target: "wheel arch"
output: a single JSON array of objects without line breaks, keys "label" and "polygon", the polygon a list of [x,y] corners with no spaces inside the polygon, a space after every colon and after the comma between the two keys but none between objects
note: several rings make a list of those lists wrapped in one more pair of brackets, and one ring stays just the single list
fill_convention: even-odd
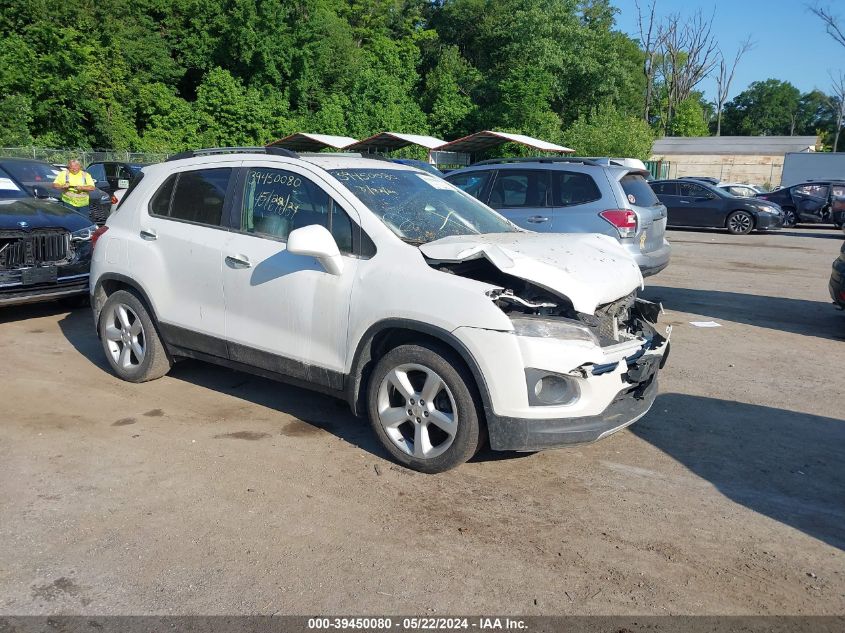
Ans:
[{"label": "wheel arch", "polygon": [[730,217],[734,214],[738,212],[743,212],[749,215],[752,219],[752,229],[753,231],[756,227],[758,219],[756,212],[752,210],[745,208],[734,208],[728,212],[725,218],[724,227],[727,228]]},{"label": "wheel arch", "polygon": [[447,347],[459,356],[472,376],[484,410],[478,414],[484,415],[490,406],[489,391],[479,366],[470,352],[462,342],[449,331],[427,323],[406,319],[386,319],[373,324],[360,339],[354,354],[347,384],[347,399],[354,415],[366,415],[366,393],[370,372],[380,357],[397,346],[408,343],[430,342]]},{"label": "wheel arch", "polygon": [[124,275],[116,273],[103,273],[98,279],[92,295],[91,307],[94,313],[95,326],[99,335],[99,321],[103,306],[110,295],[119,290],[126,289],[134,291],[145,305],[154,324],[158,327],[158,320],[151,300],[148,294],[138,282]]}]

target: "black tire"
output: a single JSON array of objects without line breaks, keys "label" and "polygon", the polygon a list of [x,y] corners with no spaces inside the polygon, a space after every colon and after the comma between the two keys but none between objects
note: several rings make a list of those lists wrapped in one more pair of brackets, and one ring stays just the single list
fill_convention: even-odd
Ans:
[{"label": "black tire", "polygon": [[796,226],[797,222],[797,217],[793,208],[787,207],[783,209],[784,215],[784,220],[783,224],[784,228],[792,228]]},{"label": "black tire", "polygon": [[748,211],[739,210],[731,213],[727,218],[726,225],[729,232],[736,235],[744,235],[750,233],[754,228],[754,218]]},{"label": "black tire", "polygon": [[[367,408],[371,425],[377,437],[396,462],[411,469],[426,473],[440,473],[456,467],[473,457],[486,442],[486,428],[481,417],[481,407],[473,378],[458,355],[444,346],[423,342],[396,347],[380,358],[371,374],[368,386]],[[444,384],[434,400],[446,405],[447,410],[454,406],[453,418],[457,421],[454,435],[446,435],[431,418],[427,422],[419,417],[410,417],[393,431],[407,438],[416,438],[415,432],[421,421],[427,430],[425,436],[435,451],[437,447],[431,438],[438,434],[446,437],[445,442],[452,441],[442,453],[429,457],[411,455],[413,440],[392,439],[381,422],[379,409],[384,397],[401,399],[405,404],[388,404],[393,409],[405,408],[410,402],[418,406],[423,402],[405,398],[387,379],[388,374],[404,366],[421,367],[434,373]],[[406,376],[419,397],[426,379],[424,371],[406,370]],[[383,382],[388,395],[382,391]],[[434,408],[434,401],[426,405]],[[432,411],[432,417],[440,411]]]},{"label": "black tire", "polygon": [[[144,302],[133,292],[126,290],[118,290],[109,296],[101,311],[98,326],[98,331],[106,358],[115,374],[123,380],[138,383],[156,379],[168,374],[171,364],[154,323]],[[128,339],[115,339],[116,334],[124,334],[118,312],[122,307],[129,318],[128,323],[133,328],[127,328],[125,333]],[[143,356],[139,359],[132,344],[132,329],[137,328],[136,321],[140,324],[140,334],[135,334],[135,343],[143,352]],[[119,362],[124,358],[122,354],[128,345],[129,350],[127,356],[128,364]]]}]

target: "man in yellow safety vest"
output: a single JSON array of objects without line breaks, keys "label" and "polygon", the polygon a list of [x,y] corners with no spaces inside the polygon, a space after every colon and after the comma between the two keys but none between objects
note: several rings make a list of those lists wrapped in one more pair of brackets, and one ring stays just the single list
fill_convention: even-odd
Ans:
[{"label": "man in yellow safety vest", "polygon": [[95,189],[94,182],[91,176],[81,169],[81,164],[77,159],[73,159],[68,162],[67,168],[61,171],[54,180],[53,187],[62,191],[61,201],[67,206],[78,212],[88,215],[89,211],[89,192]]}]

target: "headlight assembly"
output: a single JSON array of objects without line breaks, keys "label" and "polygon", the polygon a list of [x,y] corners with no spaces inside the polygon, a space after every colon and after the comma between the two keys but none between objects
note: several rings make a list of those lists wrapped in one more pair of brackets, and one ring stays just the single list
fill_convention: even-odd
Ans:
[{"label": "headlight assembly", "polygon": [[584,325],[576,321],[565,319],[550,319],[516,316],[512,316],[511,320],[514,327],[514,333],[520,336],[543,338],[551,338],[563,340],[571,340],[588,342],[599,346],[598,338]]},{"label": "headlight assembly", "polygon": [[90,241],[94,233],[97,229],[97,225],[91,225],[91,226],[75,231],[71,233],[71,240],[75,242],[79,242]]}]

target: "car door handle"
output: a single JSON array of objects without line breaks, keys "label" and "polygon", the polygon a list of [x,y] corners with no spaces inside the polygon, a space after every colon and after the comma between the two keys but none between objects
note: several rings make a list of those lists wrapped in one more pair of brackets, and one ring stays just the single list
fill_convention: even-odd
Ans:
[{"label": "car door handle", "polygon": [[235,268],[250,268],[252,265],[249,259],[246,255],[239,254],[237,255],[230,255],[225,258],[226,263]]},{"label": "car door handle", "polygon": [[679,202],[682,204],[690,204],[690,201],[688,200],[680,200]]},{"label": "car door handle", "polygon": [[152,229],[140,229],[140,235],[143,239],[152,241],[157,239],[157,232]]},{"label": "car door handle", "polygon": [[549,217],[537,215],[535,215],[527,218],[527,222],[532,223],[541,223],[545,222],[549,220]]}]

